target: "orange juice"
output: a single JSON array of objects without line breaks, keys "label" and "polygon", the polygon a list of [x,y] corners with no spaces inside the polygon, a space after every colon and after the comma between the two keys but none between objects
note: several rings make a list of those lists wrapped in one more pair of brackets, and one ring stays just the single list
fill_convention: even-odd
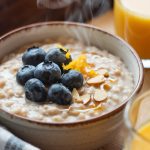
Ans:
[{"label": "orange juice", "polygon": [[150,0],[115,0],[115,9],[114,7],[115,23],[116,33],[124,39],[135,48],[135,49],[141,57],[146,59],[150,58]]},{"label": "orange juice", "polygon": [[150,150],[150,123],[147,124],[141,127],[138,131],[138,132],[140,136],[141,137],[135,137],[135,140],[134,138],[132,142],[131,140],[131,144],[129,148],[130,149],[125,149],[128,150]]}]

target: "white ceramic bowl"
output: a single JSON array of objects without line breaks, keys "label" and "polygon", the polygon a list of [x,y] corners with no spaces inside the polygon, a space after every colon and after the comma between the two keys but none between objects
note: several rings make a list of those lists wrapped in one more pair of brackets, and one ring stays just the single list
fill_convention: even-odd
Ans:
[{"label": "white ceramic bowl", "polygon": [[12,114],[6,112],[0,109],[0,122],[2,123],[18,136],[27,141],[38,146],[43,149],[60,150],[91,150],[99,148],[102,145],[108,142],[115,137],[122,122],[122,113],[126,102],[132,98],[137,94],[141,87],[143,82],[143,69],[141,61],[136,53],[127,43],[113,35],[110,34],[92,26],[75,23],[53,22],[47,23],[41,23],[29,25],[15,30],[6,34],[0,38],[0,58],[4,57],[4,56],[18,48],[26,44],[34,42],[48,38],[56,38],[61,36],[66,37],[74,38],[78,40],[82,41],[89,45],[91,44],[99,48],[107,50],[115,55],[119,56],[124,62],[129,69],[133,74],[134,78],[135,86],[131,95],[124,103],[120,105],[114,110],[102,116],[97,117],[84,121],[77,122],[73,123],[43,123],[16,116]]}]

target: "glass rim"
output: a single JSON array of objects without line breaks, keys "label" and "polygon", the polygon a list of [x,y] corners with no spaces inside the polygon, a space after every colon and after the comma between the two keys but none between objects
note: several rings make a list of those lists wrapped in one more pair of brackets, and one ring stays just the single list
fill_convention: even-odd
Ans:
[{"label": "glass rim", "polygon": [[133,15],[141,18],[141,17],[145,19],[148,19],[146,18],[150,19],[150,15],[146,15],[135,11],[125,6],[122,1],[124,0],[116,0],[119,1],[120,5],[127,10],[127,12],[134,14]]},{"label": "glass rim", "polygon": [[148,139],[140,134],[138,131],[133,125],[130,118],[130,113],[132,109],[132,107],[135,101],[141,101],[144,99],[141,99],[147,95],[150,95],[150,90],[146,91],[148,92],[145,92],[140,96],[139,97],[134,99],[134,98],[129,101],[126,106],[124,112],[124,122],[127,128],[134,134],[139,138],[146,142],[146,143],[150,144],[150,139]]}]

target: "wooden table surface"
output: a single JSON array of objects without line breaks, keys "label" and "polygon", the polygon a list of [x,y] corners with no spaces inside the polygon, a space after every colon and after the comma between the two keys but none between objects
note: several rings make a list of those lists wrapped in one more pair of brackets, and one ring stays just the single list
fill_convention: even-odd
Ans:
[{"label": "wooden table surface", "polygon": [[[115,34],[114,24],[114,20],[113,11],[110,11],[108,12],[102,16],[94,18],[93,20],[88,23],[91,24],[95,26],[100,27],[100,28],[113,34]],[[103,150],[121,150],[122,148],[123,143],[123,139],[125,135],[125,130],[123,126],[122,129],[120,133],[119,132],[119,136],[116,136],[113,142],[111,143],[110,143],[102,148],[100,149]],[[145,69],[144,72],[145,72],[144,79],[144,83],[142,89],[140,93],[141,94],[146,91],[150,89],[150,69]]]}]

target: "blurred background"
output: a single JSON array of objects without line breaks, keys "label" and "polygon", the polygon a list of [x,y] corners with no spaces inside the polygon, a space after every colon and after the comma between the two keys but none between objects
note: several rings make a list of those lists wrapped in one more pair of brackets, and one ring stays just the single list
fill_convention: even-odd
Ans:
[{"label": "blurred background", "polygon": [[45,21],[52,21],[56,20],[60,21],[64,20],[67,21],[86,22],[97,16],[101,15],[113,7],[113,0],[0,0],[0,36],[5,33],[15,28],[25,25],[38,22]]}]

